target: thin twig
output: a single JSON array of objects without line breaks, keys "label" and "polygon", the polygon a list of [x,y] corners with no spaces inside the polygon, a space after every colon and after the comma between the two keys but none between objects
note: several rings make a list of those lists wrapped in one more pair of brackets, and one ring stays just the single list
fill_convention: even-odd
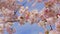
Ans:
[{"label": "thin twig", "polygon": [[51,29],[49,30],[53,30],[53,29],[51,25],[50,26]]}]

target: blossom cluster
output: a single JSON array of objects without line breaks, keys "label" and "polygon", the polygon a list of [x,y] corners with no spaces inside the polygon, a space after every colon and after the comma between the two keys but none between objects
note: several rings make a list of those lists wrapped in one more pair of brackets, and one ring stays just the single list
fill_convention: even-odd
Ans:
[{"label": "blossom cluster", "polygon": [[[53,1],[49,0],[48,2],[44,2],[45,6],[41,11],[38,11],[37,9],[34,9],[35,10],[29,11],[29,7],[24,7],[25,6],[19,5],[19,4],[16,4],[16,1],[15,0],[0,0],[0,33],[3,34],[4,28],[6,28],[7,32],[10,34],[11,34],[15,32],[15,28],[13,28],[11,27],[14,24],[14,22],[18,22],[20,25],[24,25],[26,22],[33,24],[35,23],[42,27],[44,30],[45,31],[45,34],[60,34],[59,32],[60,32],[60,0],[53,0]],[[20,9],[17,12],[19,12],[20,16],[18,16],[16,15],[16,11],[15,10]],[[36,4],[36,2],[40,1],[39,2],[43,0],[39,0],[37,1],[37,0],[35,0],[35,3],[32,4],[33,7]],[[48,25],[51,27],[50,30],[49,30],[45,27]],[[55,31],[52,29],[52,25],[55,25]],[[22,2],[23,0],[18,0]],[[28,0],[28,1],[32,1],[32,0]],[[56,32],[56,33],[55,33]]]}]

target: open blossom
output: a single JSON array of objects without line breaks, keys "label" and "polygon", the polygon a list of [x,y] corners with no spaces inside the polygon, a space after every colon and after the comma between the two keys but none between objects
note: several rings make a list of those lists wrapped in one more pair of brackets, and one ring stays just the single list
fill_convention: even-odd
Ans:
[{"label": "open blossom", "polygon": [[6,29],[9,34],[13,34],[14,31],[15,33],[15,29],[11,28],[13,24],[12,22],[9,22],[5,24]]},{"label": "open blossom", "polygon": [[32,15],[30,15],[29,20],[32,25],[35,21],[34,16]]},{"label": "open blossom", "polygon": [[52,17],[45,19],[47,20],[47,24],[53,25],[54,24],[55,24],[57,17]]},{"label": "open blossom", "polygon": [[19,16],[18,19],[19,21],[20,19],[19,24],[22,25],[23,25],[25,21],[25,20],[24,16]]},{"label": "open blossom", "polygon": [[21,6],[20,10],[19,11],[20,14],[23,14],[25,11],[24,6]]},{"label": "open blossom", "polygon": [[38,15],[39,15],[37,11],[38,10],[32,10],[32,12],[30,12],[29,21],[30,19],[31,23],[37,23],[38,21]]},{"label": "open blossom", "polygon": [[25,14],[25,18],[28,19],[29,19],[30,13],[28,10],[30,8],[26,7],[25,9],[25,13],[23,14]]},{"label": "open blossom", "polygon": [[60,34],[60,22],[58,20],[55,24],[55,30],[50,31],[49,34]]},{"label": "open blossom", "polygon": [[6,9],[3,11],[4,15],[13,15],[14,13],[15,12],[8,9]]},{"label": "open blossom", "polygon": [[25,14],[25,19],[27,22],[30,16],[30,12],[26,11]]}]

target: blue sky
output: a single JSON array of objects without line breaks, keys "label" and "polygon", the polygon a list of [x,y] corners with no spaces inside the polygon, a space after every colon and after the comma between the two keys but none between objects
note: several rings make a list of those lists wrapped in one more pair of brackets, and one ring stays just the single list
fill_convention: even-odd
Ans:
[{"label": "blue sky", "polygon": [[[27,23],[22,26],[19,26],[17,22],[15,22],[13,26],[11,26],[16,28],[16,32],[13,34],[38,34],[40,32],[45,32],[42,30],[44,29],[40,27],[36,24],[30,25],[32,24]],[[29,7],[29,11],[34,10],[32,9],[36,9],[41,10],[44,6],[43,1],[42,3],[38,3],[33,7],[31,6],[34,1],[30,2],[28,2],[25,0],[22,2],[18,2],[17,0],[17,3],[23,5],[24,7],[28,6]],[[5,30],[5,34],[9,34],[6,32]]]}]

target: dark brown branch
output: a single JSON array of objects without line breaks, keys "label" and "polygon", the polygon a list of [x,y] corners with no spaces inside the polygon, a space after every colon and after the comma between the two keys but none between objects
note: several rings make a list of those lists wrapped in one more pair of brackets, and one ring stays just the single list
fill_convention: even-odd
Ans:
[{"label": "dark brown branch", "polygon": [[51,25],[50,26],[51,29],[49,30],[53,30],[53,29]]},{"label": "dark brown branch", "polygon": [[9,21],[5,21],[8,22],[19,22],[21,20],[7,20]]}]

